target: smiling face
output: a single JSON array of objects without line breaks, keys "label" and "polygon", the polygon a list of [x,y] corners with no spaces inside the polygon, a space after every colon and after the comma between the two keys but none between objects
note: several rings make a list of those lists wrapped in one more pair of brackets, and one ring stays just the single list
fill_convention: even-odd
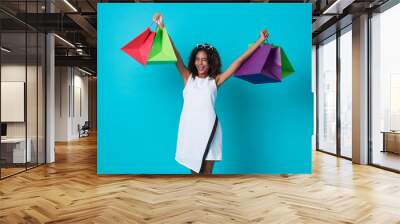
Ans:
[{"label": "smiling face", "polygon": [[210,45],[206,44],[202,44],[194,48],[191,53],[189,58],[188,69],[193,76],[209,77],[214,78],[221,73],[221,61],[218,53],[216,49]]},{"label": "smiling face", "polygon": [[208,76],[209,69],[210,69],[208,61],[207,54],[205,51],[202,50],[197,52],[195,60],[195,66],[197,70],[198,74],[198,75],[203,76]]}]

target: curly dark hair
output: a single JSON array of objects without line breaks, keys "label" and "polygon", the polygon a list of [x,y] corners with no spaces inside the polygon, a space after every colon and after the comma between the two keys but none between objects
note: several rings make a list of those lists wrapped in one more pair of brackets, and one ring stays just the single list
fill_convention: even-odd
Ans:
[{"label": "curly dark hair", "polygon": [[209,67],[209,72],[208,76],[212,78],[214,78],[219,74],[221,73],[221,61],[220,57],[216,48],[208,44],[200,44],[202,45],[197,45],[192,51],[190,56],[188,68],[190,72],[194,77],[198,76],[198,72],[196,67],[195,64],[196,56],[198,52],[203,51],[206,53]]}]

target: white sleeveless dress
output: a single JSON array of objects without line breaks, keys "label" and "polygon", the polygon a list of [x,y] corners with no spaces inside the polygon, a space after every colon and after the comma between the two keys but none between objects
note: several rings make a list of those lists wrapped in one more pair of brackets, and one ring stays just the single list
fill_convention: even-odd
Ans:
[{"label": "white sleeveless dress", "polygon": [[217,86],[215,80],[209,77],[206,78],[194,77],[191,74],[183,91],[183,95],[184,101],[180,119],[178,134],[176,153],[175,158],[177,162],[190,169],[198,173],[199,173],[205,160],[222,160],[222,130],[214,109],[216,97],[217,97]]}]

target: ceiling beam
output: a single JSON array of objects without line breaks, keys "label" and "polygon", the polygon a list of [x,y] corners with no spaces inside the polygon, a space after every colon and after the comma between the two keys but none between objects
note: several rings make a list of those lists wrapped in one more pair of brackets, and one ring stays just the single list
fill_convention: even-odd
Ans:
[{"label": "ceiling beam", "polygon": [[97,35],[97,31],[88,21],[88,20],[78,13],[69,13],[71,14],[67,14],[67,16],[83,29],[86,33],[89,36],[94,39],[95,39]]},{"label": "ceiling beam", "polygon": [[89,56],[55,56],[55,65],[58,66],[76,66],[87,67],[94,71],[96,71],[97,63],[97,61],[95,57]]}]

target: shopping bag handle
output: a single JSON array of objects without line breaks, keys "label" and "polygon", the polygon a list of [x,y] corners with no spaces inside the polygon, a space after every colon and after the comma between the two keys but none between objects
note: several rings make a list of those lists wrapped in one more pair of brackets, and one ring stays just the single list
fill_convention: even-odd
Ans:
[{"label": "shopping bag handle", "polygon": [[[153,20],[152,23],[148,26],[150,29],[151,31],[151,26],[154,24],[156,24]],[[157,25],[155,29],[156,31],[157,27]]]},{"label": "shopping bag handle", "polygon": [[[272,41],[270,37],[270,33],[264,41],[264,44],[268,44],[273,45]],[[268,42],[269,39],[269,44]]]}]

